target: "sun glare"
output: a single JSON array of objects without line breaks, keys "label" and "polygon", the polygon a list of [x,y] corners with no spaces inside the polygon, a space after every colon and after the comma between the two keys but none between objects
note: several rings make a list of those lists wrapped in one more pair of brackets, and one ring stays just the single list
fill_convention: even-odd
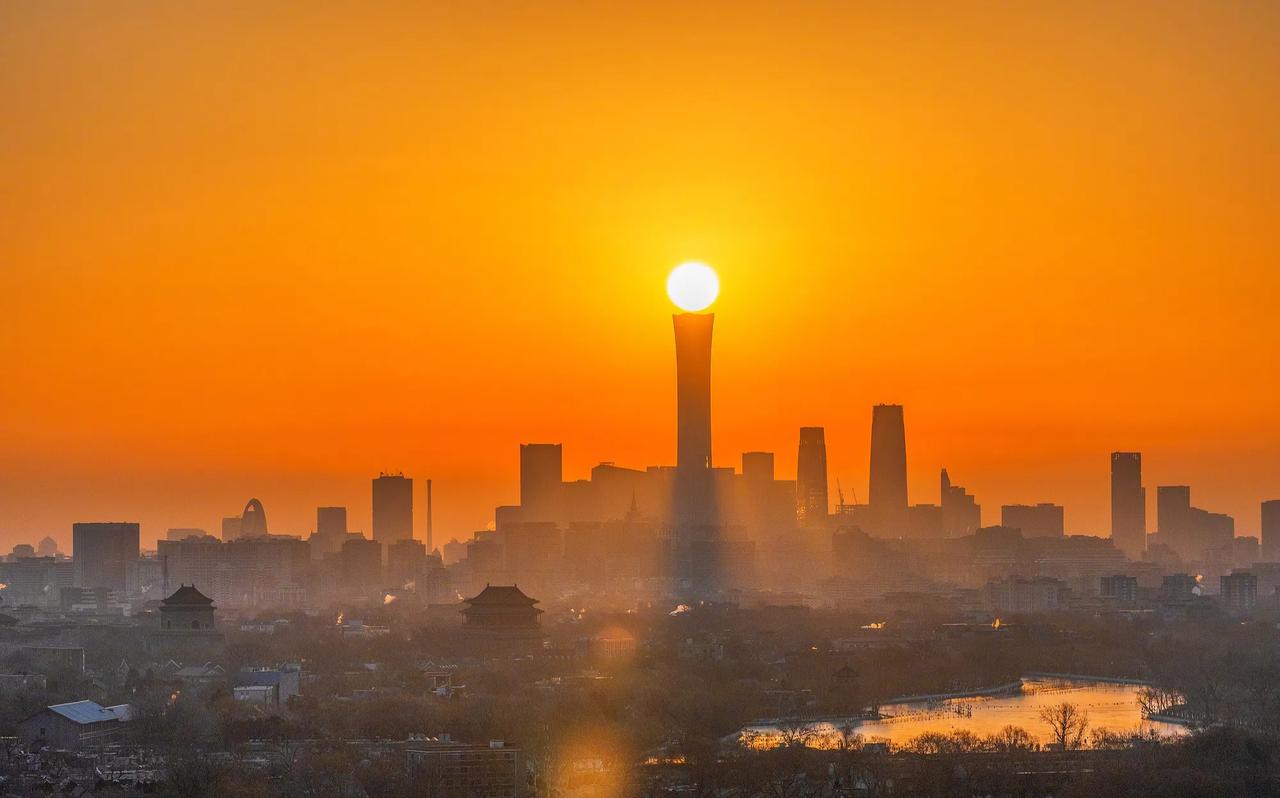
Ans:
[{"label": "sun glare", "polygon": [[714,270],[706,264],[694,261],[689,261],[674,268],[667,279],[667,292],[672,302],[684,311],[695,312],[704,310],[714,302],[719,292],[719,280]]}]

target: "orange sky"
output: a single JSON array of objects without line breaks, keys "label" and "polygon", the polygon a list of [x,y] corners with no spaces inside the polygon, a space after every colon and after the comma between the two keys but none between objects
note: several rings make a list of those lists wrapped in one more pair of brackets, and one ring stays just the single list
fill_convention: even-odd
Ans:
[{"label": "orange sky", "polygon": [[665,272],[678,261],[701,258],[720,271],[714,380],[715,458],[726,465],[745,449],[773,449],[791,477],[799,425],[826,425],[832,476],[865,498],[871,404],[905,403],[913,501],[936,501],[939,465],[976,493],[991,524],[1003,502],[1061,501],[1070,531],[1106,531],[1109,450],[1143,450],[1147,484],[1189,482],[1197,505],[1236,514],[1238,533],[1257,534],[1259,501],[1280,493],[1280,6],[1243,3],[526,3],[62,3],[0,3],[0,546],[52,534],[67,546],[73,520],[139,519],[145,542],[172,526],[210,527],[257,495],[276,533],[309,531],[317,504],[349,504],[353,529],[368,529],[369,478],[384,469],[436,479],[437,531],[444,539],[484,526],[494,504],[515,501],[518,442],[563,441],[571,479],[602,459],[637,466],[674,461],[674,368]]}]

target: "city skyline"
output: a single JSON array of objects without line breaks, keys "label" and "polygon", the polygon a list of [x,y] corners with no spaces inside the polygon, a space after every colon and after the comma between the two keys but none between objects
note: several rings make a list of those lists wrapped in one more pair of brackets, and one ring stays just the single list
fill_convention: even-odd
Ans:
[{"label": "city skyline", "polygon": [[[212,526],[256,495],[271,509],[273,529],[305,531],[317,505],[347,505],[354,520],[369,517],[366,479],[388,469],[435,479],[437,536],[464,535],[517,495],[513,447],[521,441],[563,441],[568,478],[603,460],[637,464],[674,461],[665,271],[689,258],[716,264],[726,287],[717,304],[714,463],[753,449],[777,452],[777,473],[793,475],[796,426],[825,427],[831,476],[849,488],[867,485],[865,406],[887,402],[907,406],[913,431],[908,495],[932,497],[943,464],[988,507],[1049,500],[1066,506],[1070,526],[1104,535],[1109,526],[1107,453],[1143,451],[1148,484],[1193,484],[1199,501],[1256,532],[1255,507],[1280,469],[1280,425],[1274,413],[1280,343],[1270,323],[1280,292],[1272,224],[1280,162],[1268,136],[1278,69],[1274,9],[1170,4],[1159,13],[1064,4],[1046,28],[1041,10],[890,12],[828,7],[769,19],[673,8],[633,9],[627,26],[603,10],[542,9],[555,36],[525,38],[533,19],[402,9],[367,15],[342,5],[305,46],[292,8],[245,37],[232,26],[204,27],[195,8],[128,22],[105,9],[26,6],[6,11],[15,46],[0,50],[4,103],[18,122],[0,129],[3,355],[11,376],[0,385],[0,545],[58,534],[84,518],[135,518],[149,540],[169,526]],[[343,65],[350,80],[323,81],[318,64]],[[1133,31],[1134,49],[1109,46],[1116,29]]]}]

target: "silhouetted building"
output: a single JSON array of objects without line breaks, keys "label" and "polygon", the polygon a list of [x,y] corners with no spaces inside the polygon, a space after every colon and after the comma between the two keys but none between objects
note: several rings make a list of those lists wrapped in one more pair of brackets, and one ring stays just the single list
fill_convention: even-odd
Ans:
[{"label": "silhouetted building", "polygon": [[171,528],[166,530],[165,539],[171,541],[182,540],[188,537],[202,537],[208,534],[205,529],[195,528]]},{"label": "silhouetted building", "polygon": [[984,597],[987,609],[992,612],[1003,614],[1027,614],[1056,611],[1064,606],[1068,592],[1064,584],[1056,579],[1042,577],[1030,579],[1012,577],[1010,578],[990,581],[984,588]]},{"label": "silhouetted building", "polygon": [[797,465],[797,516],[799,523],[805,526],[822,526],[827,523],[829,510],[827,460],[823,427],[801,427],[800,432]]},{"label": "silhouetted building", "polygon": [[239,536],[243,538],[256,537],[262,537],[269,534],[265,512],[262,504],[257,498],[251,498],[246,505],[241,516]]},{"label": "silhouetted building", "polygon": [[1112,599],[1122,603],[1132,604],[1136,601],[1138,581],[1136,577],[1125,575],[1103,576],[1100,581],[1100,593],[1103,598]]},{"label": "silhouetted building", "polygon": [[387,549],[387,581],[390,586],[408,589],[414,589],[418,580],[423,576],[426,566],[427,554],[424,542],[412,539],[403,539],[392,542]]},{"label": "silhouetted building", "polygon": [[1257,606],[1258,592],[1258,579],[1252,572],[1237,570],[1229,574],[1220,577],[1220,595],[1224,608],[1233,613],[1249,613]]},{"label": "silhouetted building", "polygon": [[1040,503],[1035,505],[1004,505],[1001,509],[1001,525],[1021,530],[1025,538],[1040,537],[1062,537],[1064,533],[1064,508],[1050,503]]},{"label": "silhouetted building", "polygon": [[372,518],[373,540],[383,544],[387,544],[396,540],[413,538],[413,481],[400,474],[391,475],[384,473],[372,481]]},{"label": "silhouetted building", "polygon": [[775,472],[775,460],[773,452],[760,452],[745,452],[742,456],[742,475],[749,485],[757,485],[773,481]]},{"label": "silhouetted building", "polygon": [[215,629],[215,609],[212,599],[204,595],[192,585],[182,585],[171,595],[162,600],[160,611],[160,627],[162,631],[169,632],[211,631]]},{"label": "silhouetted building", "polygon": [[382,586],[382,556],[383,546],[379,541],[362,538],[355,538],[344,541],[341,552],[343,585],[348,588],[367,591]]},{"label": "silhouetted building", "polygon": [[242,524],[242,520],[241,516],[233,516],[229,517],[224,517],[221,522],[221,539],[227,541],[236,539],[241,536]]},{"label": "silhouetted building", "polygon": [[140,549],[140,529],[137,523],[106,522],[102,523],[74,523],[73,528],[73,556],[75,585],[79,587],[104,587],[123,592],[127,582],[127,564],[138,558]]},{"label": "silhouetted building", "polygon": [[329,507],[318,507],[316,513],[316,533],[325,536],[342,536],[348,533],[347,519],[347,508],[343,506],[331,506]]},{"label": "silhouetted building", "polygon": [[944,467],[941,471],[940,481],[943,536],[949,538],[961,537],[973,534],[981,525],[981,509],[973,495],[969,494],[965,488],[952,484],[947,471]]},{"label": "silhouetted building", "polygon": [[535,607],[538,601],[526,595],[515,585],[505,586],[487,585],[477,596],[463,601],[467,605],[462,611],[465,623],[470,630],[487,634],[518,636],[540,635],[539,618],[543,611]]},{"label": "silhouetted building", "polygon": [[1191,495],[1189,486],[1158,486],[1157,491],[1157,521],[1159,542],[1171,548],[1184,561],[1200,561],[1205,558],[1208,551],[1230,546],[1234,533],[1234,520],[1225,514],[1209,512],[1191,505]]},{"label": "silhouetted building", "polygon": [[1146,548],[1146,495],[1141,476],[1141,454],[1137,452],[1112,452],[1111,457],[1111,536],[1115,545],[1131,559],[1140,560]]},{"label": "silhouetted building", "polygon": [[876,405],[873,410],[871,442],[870,477],[868,503],[876,534],[889,537],[903,536],[907,527],[907,465],[903,408],[899,405]]},{"label": "silhouetted building", "polygon": [[680,527],[714,524],[716,504],[711,476],[711,362],[714,313],[680,313],[673,315],[676,350],[677,380],[677,456],[673,503],[673,521]]},{"label": "silhouetted building", "polygon": [[563,476],[563,459],[562,444],[546,444],[532,443],[520,445],[520,496],[521,518],[526,521],[559,521],[562,515],[561,499]]},{"label": "silhouetted building", "polygon": [[1196,577],[1183,573],[1177,573],[1162,577],[1161,584],[1161,591],[1162,597],[1168,600],[1188,600],[1201,594],[1200,584]]},{"label": "silhouetted building", "polygon": [[1261,552],[1264,559],[1268,561],[1280,561],[1280,499],[1264,501],[1261,506]]}]

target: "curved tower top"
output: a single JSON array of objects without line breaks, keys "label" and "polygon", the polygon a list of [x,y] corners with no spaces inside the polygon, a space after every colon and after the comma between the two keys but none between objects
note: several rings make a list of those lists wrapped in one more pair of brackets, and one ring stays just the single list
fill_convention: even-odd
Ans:
[{"label": "curved tower top", "polygon": [[265,511],[261,502],[256,498],[251,498],[247,503],[242,514],[241,530],[240,537],[264,536],[268,534]]}]

